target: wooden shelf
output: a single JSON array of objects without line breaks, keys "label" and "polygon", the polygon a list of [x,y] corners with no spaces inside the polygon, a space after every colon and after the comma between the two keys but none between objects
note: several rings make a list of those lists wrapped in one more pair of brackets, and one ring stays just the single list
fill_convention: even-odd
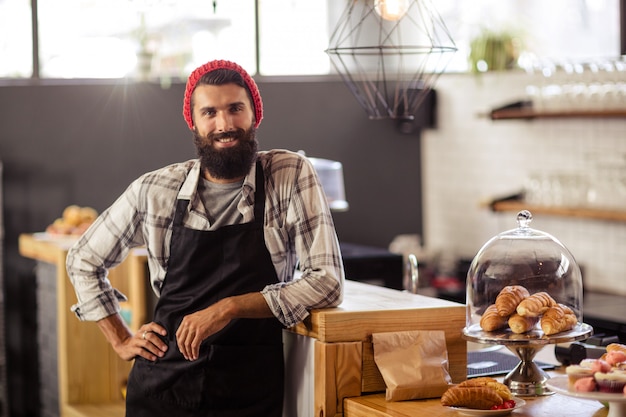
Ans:
[{"label": "wooden shelf", "polygon": [[590,219],[613,221],[622,222],[626,222],[626,211],[586,208],[573,208],[553,206],[541,206],[529,204],[521,201],[502,201],[491,204],[490,207],[494,212],[511,212],[525,210],[529,210],[533,215],[540,214],[568,217]]},{"label": "wooden shelf", "polygon": [[626,118],[626,109],[616,110],[610,110],[594,111],[590,110],[584,111],[544,111],[540,112],[532,109],[533,108],[512,108],[510,109],[493,110],[489,115],[492,120],[536,119],[555,118]]}]

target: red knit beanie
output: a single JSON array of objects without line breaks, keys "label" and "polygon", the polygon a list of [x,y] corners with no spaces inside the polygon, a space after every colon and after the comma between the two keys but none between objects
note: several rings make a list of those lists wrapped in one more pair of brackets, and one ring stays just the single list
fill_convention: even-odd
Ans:
[{"label": "red knit beanie", "polygon": [[183,113],[184,118],[189,128],[193,131],[193,124],[191,104],[191,97],[198,81],[205,74],[218,69],[228,69],[238,72],[243,78],[251,97],[255,113],[255,127],[257,129],[263,117],[263,105],[259,90],[255,82],[245,70],[239,65],[233,62],[222,60],[214,60],[203,65],[194,70],[190,75],[187,81],[186,88],[184,96]]}]

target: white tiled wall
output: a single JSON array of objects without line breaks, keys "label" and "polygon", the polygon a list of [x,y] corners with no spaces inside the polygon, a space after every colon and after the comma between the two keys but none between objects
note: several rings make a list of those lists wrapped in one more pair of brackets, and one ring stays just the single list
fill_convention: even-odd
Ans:
[{"label": "white tiled wall", "polygon": [[[503,73],[444,75],[437,82],[438,103],[438,127],[422,133],[422,154],[424,201],[424,240],[428,249],[450,251],[453,255],[471,259],[485,242],[498,233],[517,227],[516,213],[494,213],[481,206],[481,202],[495,196],[507,195],[522,190],[529,174],[537,172],[575,171],[590,175],[592,164],[589,158],[589,153],[600,152],[626,159],[626,118],[513,120],[509,121],[493,121],[481,115],[493,108],[525,97],[525,87],[543,81],[521,72]],[[531,227],[551,234],[560,240],[572,253],[582,267],[587,288],[626,295],[626,223],[557,217],[535,214]]]}]

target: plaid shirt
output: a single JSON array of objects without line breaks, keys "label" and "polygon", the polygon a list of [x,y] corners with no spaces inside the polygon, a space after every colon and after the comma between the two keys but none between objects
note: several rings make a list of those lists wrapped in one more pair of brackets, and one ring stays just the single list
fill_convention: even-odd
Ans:
[{"label": "plaid shirt", "polygon": [[[307,317],[311,309],[337,306],[342,301],[344,274],[339,246],[332,218],[322,189],[313,167],[303,156],[284,150],[258,152],[264,170],[266,199],[264,226],[265,242],[278,276],[278,282],[265,287],[261,292],[273,313],[284,326],[290,327]],[[186,227],[207,231],[211,225],[197,190],[200,174],[200,162],[195,160],[174,164],[143,175],[132,183],[126,190],[94,223],[70,250],[66,261],[67,271],[76,291],[78,303],[71,308],[81,320],[96,321],[120,311],[119,302],[127,300],[125,296],[112,287],[107,277],[107,270],[121,263],[133,247],[145,246],[147,250],[151,284],[158,296],[167,271],[176,198],[191,200],[184,221]],[[242,197],[237,206],[245,222],[252,222],[255,187],[255,171],[254,166],[244,180]],[[302,275],[294,280],[294,270],[298,261]]]}]

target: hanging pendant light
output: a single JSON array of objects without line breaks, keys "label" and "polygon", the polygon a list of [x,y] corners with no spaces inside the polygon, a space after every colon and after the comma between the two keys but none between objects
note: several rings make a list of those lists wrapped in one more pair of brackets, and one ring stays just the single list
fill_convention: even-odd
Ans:
[{"label": "hanging pendant light", "polygon": [[396,21],[401,19],[405,15],[408,10],[409,0],[376,0],[374,3],[376,12],[384,19],[390,21]]},{"label": "hanging pendant light", "polygon": [[326,51],[334,67],[342,77],[352,93],[371,119],[395,119],[401,122],[414,120],[421,104],[428,95],[438,77],[445,69],[457,49],[444,22],[429,0],[348,0],[348,4],[331,37],[329,47]]}]

